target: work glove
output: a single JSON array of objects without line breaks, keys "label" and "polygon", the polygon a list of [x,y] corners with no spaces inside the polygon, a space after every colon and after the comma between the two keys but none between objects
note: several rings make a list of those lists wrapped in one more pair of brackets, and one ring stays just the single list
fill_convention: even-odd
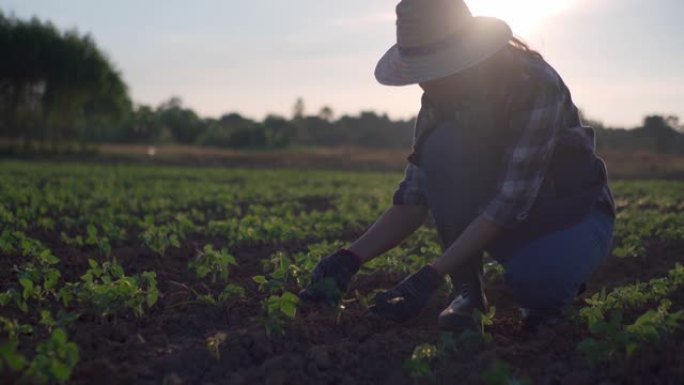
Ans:
[{"label": "work glove", "polygon": [[370,309],[373,313],[381,317],[395,321],[405,321],[418,315],[427,304],[432,294],[440,287],[443,282],[443,277],[439,275],[435,269],[428,265],[405,279],[389,291],[381,292],[376,294],[375,303]]},{"label": "work glove", "polygon": [[354,274],[358,271],[361,265],[361,259],[357,255],[346,249],[340,249],[334,253],[320,260],[312,272],[311,282],[298,294],[302,300],[314,302],[323,302],[332,305],[339,303],[347,289],[349,283]]}]

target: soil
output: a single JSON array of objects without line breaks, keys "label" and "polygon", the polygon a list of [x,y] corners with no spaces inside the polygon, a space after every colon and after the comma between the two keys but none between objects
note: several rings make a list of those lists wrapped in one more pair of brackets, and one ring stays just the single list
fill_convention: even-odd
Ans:
[{"label": "soil", "polygon": [[[429,379],[412,379],[403,367],[416,345],[439,342],[440,338],[436,317],[449,300],[446,291],[437,294],[419,318],[405,323],[393,323],[372,318],[357,302],[349,301],[341,312],[329,307],[305,304],[299,307],[296,319],[287,324],[284,336],[268,335],[260,322],[262,294],[250,277],[262,274],[261,259],[279,250],[290,251],[304,250],[310,240],[284,245],[254,245],[232,250],[239,264],[231,273],[231,281],[247,289],[247,297],[228,306],[214,306],[193,302],[194,293],[221,292],[221,285],[210,285],[199,280],[187,268],[187,263],[206,242],[222,247],[222,239],[209,239],[194,235],[185,240],[181,248],[170,248],[162,259],[144,247],[117,247],[112,253],[129,274],[156,270],[161,297],[157,305],[140,317],[126,316],[104,318],[92,315],[81,315],[69,330],[69,338],[79,346],[80,358],[69,384],[265,384],[269,385],[304,384],[397,384],[430,383]],[[567,321],[532,332],[522,330],[516,306],[502,281],[496,280],[488,285],[488,297],[497,310],[493,325],[487,328],[493,342],[476,349],[463,349],[433,364],[434,384],[485,384],[481,375],[499,360],[507,362],[514,377],[530,379],[534,384],[582,385],[587,384],[684,384],[684,333],[680,331],[658,344],[640,349],[628,362],[615,361],[592,368],[576,350],[578,343],[587,336],[585,329]],[[582,299],[600,290],[664,275],[684,255],[684,245],[654,243],[648,247],[648,257],[624,259],[612,257],[588,285],[588,290],[576,303],[579,308]],[[52,248],[61,261],[60,269],[67,280],[76,280],[83,272],[91,255],[62,243],[48,232],[31,234]],[[388,288],[404,277],[376,274],[357,277],[350,289],[369,294],[373,289]],[[16,279],[11,269],[22,257],[3,255],[0,259],[0,288],[6,288]],[[684,290],[672,294],[673,310],[683,309]],[[222,340],[216,353],[207,348],[207,340],[213,336]],[[22,313],[9,311],[4,316],[36,324]],[[0,382],[9,384],[18,380],[3,372]],[[23,348],[28,353],[36,347],[29,342]],[[312,205],[327,205],[326,201],[316,201]],[[348,240],[359,234],[347,234],[343,238]],[[36,335],[31,341],[46,337]]]}]

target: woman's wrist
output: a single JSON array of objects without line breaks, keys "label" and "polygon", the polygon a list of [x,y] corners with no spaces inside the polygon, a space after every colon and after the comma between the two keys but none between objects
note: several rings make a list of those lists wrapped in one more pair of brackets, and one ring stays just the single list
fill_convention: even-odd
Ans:
[{"label": "woman's wrist", "polygon": [[434,270],[437,274],[443,277],[444,276],[449,273],[447,272],[449,271],[444,271],[445,267],[440,265],[439,263],[439,259],[432,262],[427,265],[428,266]]},{"label": "woman's wrist", "polygon": [[359,265],[363,264],[367,259],[362,255],[358,253],[358,252],[351,249],[351,245],[349,248],[341,248],[340,251],[342,251],[346,253],[352,257],[355,258]]}]

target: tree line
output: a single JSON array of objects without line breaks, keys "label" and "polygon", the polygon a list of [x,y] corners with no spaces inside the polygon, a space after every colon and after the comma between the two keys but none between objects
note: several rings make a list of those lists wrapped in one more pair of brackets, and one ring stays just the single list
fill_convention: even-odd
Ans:
[{"label": "tree line", "polygon": [[[389,148],[408,148],[412,141],[413,120],[391,120],[388,116],[366,111],[355,116],[345,115],[336,118],[333,109],[325,106],[315,114],[307,114],[302,98],[295,102],[291,117],[271,115],[259,122],[231,112],[218,118],[204,118],[183,104],[181,99],[173,97],[157,106],[134,105],[119,72],[90,36],[74,30],[61,32],[51,24],[35,18],[25,21],[0,13],[0,51],[4,54],[0,64],[0,137],[25,148],[58,149],[62,144],[109,142],[151,144],[174,143],[241,149],[269,149],[293,146],[359,146]],[[637,130],[607,129],[597,122],[591,122],[597,131],[599,149],[606,148],[629,151],[642,149],[666,153],[684,153],[684,137],[677,117],[648,116]]]},{"label": "tree line", "polygon": [[119,72],[113,68],[108,58],[99,50],[94,41],[89,35],[81,35],[76,31],[59,32],[51,23],[44,23],[35,18],[28,21],[23,21],[0,14],[0,51],[3,57],[0,61],[0,135],[9,138],[20,138],[27,145],[33,141],[49,142],[53,145],[66,138],[77,138],[83,141],[96,138],[106,131],[121,126],[131,110],[131,103],[126,86],[122,80]]},{"label": "tree line", "polygon": [[291,118],[271,114],[261,121],[252,120],[237,113],[227,113],[218,118],[201,118],[192,109],[184,107],[180,98],[174,97],[154,108],[147,106],[138,106],[132,111],[130,119],[112,136],[99,139],[103,141],[143,143],[174,143],[231,148],[271,149],[293,146],[334,146],[349,145],[398,148],[410,146],[413,121],[393,121],[386,115],[379,115],[371,111],[363,112],[356,116],[345,115],[337,119],[333,119],[334,113],[330,107],[323,107],[319,113],[314,115],[305,115],[304,101],[298,98]]},{"label": "tree line", "polygon": [[410,131],[410,122],[392,121],[385,115],[365,112],[357,116],[346,116],[333,120],[333,110],[325,106],[318,115],[305,116],[303,100],[297,100],[293,117],[269,116],[262,121],[255,121],[234,113],[226,114],[217,119],[201,117],[174,97],[156,107],[133,104],[120,73],[88,34],[80,34],[77,30],[59,31],[53,24],[34,18],[24,21],[0,12],[0,52],[4,53],[0,65],[0,137],[29,148],[33,146],[57,148],[61,143],[121,142],[126,143],[176,143],[238,148],[278,148],[294,145],[358,145],[400,147],[410,142],[410,136],[397,135],[396,130]]}]

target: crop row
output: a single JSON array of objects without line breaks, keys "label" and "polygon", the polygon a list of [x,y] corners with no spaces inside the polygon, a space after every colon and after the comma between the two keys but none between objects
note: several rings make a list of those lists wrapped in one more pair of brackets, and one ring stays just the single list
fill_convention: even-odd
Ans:
[{"label": "crop row", "polygon": [[[270,334],[287,332],[287,322],[297,315],[298,298],[293,293],[305,285],[316,262],[339,247],[371,223],[390,203],[391,192],[400,176],[391,174],[236,170],[203,170],[118,166],[30,165],[4,162],[0,168],[0,251],[6,272],[0,284],[0,324],[4,338],[0,348],[0,370],[10,369],[30,383],[65,382],[79,359],[78,348],[67,336],[79,317],[96,317],[105,322],[127,316],[144,317],[167,293],[161,292],[156,270],[140,271],[115,259],[119,247],[147,248],[163,261],[171,247],[178,249],[190,242],[201,245],[187,260],[186,268],[198,281],[206,281],[210,290],[199,292],[187,285],[193,296],[188,300],[214,306],[229,306],[248,297],[261,301],[260,321]],[[606,357],[633,351],[635,343],[669,331],[681,321],[681,312],[672,311],[666,296],[682,286],[683,268],[679,264],[666,277],[622,287],[590,297],[588,305],[580,311],[590,336],[582,349],[590,357]],[[623,183],[616,183],[614,190],[619,207],[615,255],[646,257],[651,242],[674,245],[684,241],[684,212],[681,200],[682,183]],[[425,226],[395,249],[363,266],[360,276],[387,275],[398,279],[441,253],[433,229]],[[231,278],[241,269],[239,254],[254,245],[270,245],[275,251],[262,259],[263,272],[250,277],[258,292]],[[64,250],[75,251],[86,257],[82,266],[65,268]],[[349,293],[344,303],[356,302],[365,308],[374,294],[356,291]],[[622,316],[612,315],[645,305],[656,306],[626,323]],[[413,369],[416,373],[425,368],[421,363],[435,351],[425,347],[417,350]],[[487,275],[496,277],[503,271],[497,263],[487,263]],[[279,248],[281,244],[300,244],[307,242],[306,248]],[[483,326],[492,321],[493,313],[480,316]],[[443,350],[455,345],[446,336]],[[652,187],[659,194],[647,194]],[[459,341],[461,347],[473,342]],[[492,370],[505,372],[504,366]]]}]

